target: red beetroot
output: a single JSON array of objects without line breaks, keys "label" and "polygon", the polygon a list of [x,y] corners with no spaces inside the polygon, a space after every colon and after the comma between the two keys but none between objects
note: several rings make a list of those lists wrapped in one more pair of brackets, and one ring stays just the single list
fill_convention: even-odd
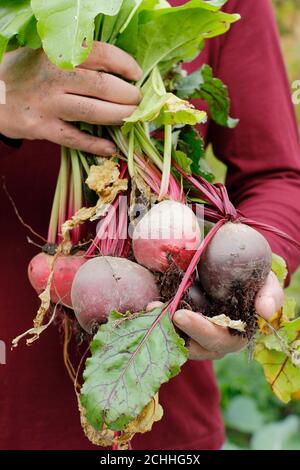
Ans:
[{"label": "red beetroot", "polygon": [[234,293],[237,289],[244,291],[245,295],[253,297],[264,282],[271,269],[272,259],[272,254],[271,249],[266,239],[256,230],[244,224],[228,222],[220,228],[208,245],[199,263],[198,268],[201,283],[205,291],[211,298],[225,303]]},{"label": "red beetroot", "polygon": [[154,271],[161,272],[165,272],[168,268],[170,264],[170,259],[182,270],[186,270],[193,256],[201,241],[201,231],[196,217],[192,211],[188,206],[175,201],[168,200],[155,205],[151,209],[138,223],[133,234],[133,249],[135,258],[139,264],[141,264]]},{"label": "red beetroot", "polygon": [[108,316],[112,310],[116,310],[121,313],[142,311],[150,302],[160,299],[154,276],[145,268],[124,258],[120,258],[104,256],[102,257],[97,257],[88,261],[80,268],[75,277],[73,283],[71,297],[74,310],[79,323],[87,332],[92,333],[95,326],[106,322]]},{"label": "red beetroot", "polygon": [[[75,275],[78,270],[87,260],[83,257],[83,252],[79,252],[74,255],[62,255],[57,258],[54,265],[54,273],[51,286],[51,300],[54,304],[59,303],[67,307],[72,308],[71,297],[71,288]],[[32,259],[28,267],[28,276],[31,284],[38,294],[42,293],[46,288],[50,272],[53,257],[45,253],[41,252]]]}]

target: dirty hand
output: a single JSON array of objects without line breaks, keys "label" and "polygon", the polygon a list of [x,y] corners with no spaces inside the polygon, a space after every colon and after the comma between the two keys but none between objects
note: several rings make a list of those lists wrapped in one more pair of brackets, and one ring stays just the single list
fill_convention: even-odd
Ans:
[{"label": "dirty hand", "polygon": [[[246,346],[247,340],[237,335],[231,335],[227,328],[215,325],[198,313],[187,310],[178,310],[174,316],[174,322],[177,327],[183,331],[190,337],[189,346],[189,358],[195,360],[210,360],[219,359],[232,352],[236,352]],[[264,285],[257,294],[255,302],[255,307],[258,315],[267,320],[282,306],[284,297],[283,290],[275,274],[271,271]]]},{"label": "dirty hand", "polygon": [[140,92],[136,87],[115,76],[118,75],[133,81],[141,78],[141,71],[135,60],[117,47],[105,43],[95,42],[92,53],[84,64],[71,71],[64,71],[59,69],[49,61],[42,50],[33,51],[27,48],[23,48],[6,54],[0,68],[0,80],[4,81],[6,86],[6,104],[0,105],[0,133],[8,138],[29,139],[44,139],[62,145],[100,155],[111,155],[115,150],[114,146],[110,141],[92,136],[82,132],[70,123],[84,121],[92,124],[115,125],[120,124],[122,120],[132,114],[140,100]]}]

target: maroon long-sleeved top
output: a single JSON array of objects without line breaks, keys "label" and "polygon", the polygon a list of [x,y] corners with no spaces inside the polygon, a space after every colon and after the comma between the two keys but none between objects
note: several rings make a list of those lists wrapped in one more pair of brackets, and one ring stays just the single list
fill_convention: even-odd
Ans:
[{"label": "maroon long-sleeved top", "polygon": [[[241,13],[242,19],[224,36],[210,41],[190,70],[205,62],[212,65],[216,74],[228,85],[232,100],[232,115],[241,119],[236,130],[227,130],[209,122],[203,130],[207,142],[212,142],[216,155],[228,165],[227,183],[232,200],[248,216],[277,226],[299,240],[300,207],[300,150],[289,87],[280,51],[277,32],[269,0],[256,0],[246,1],[230,0],[224,10]],[[26,242],[26,231],[17,220],[7,199],[2,192],[0,211],[0,233],[2,250],[0,268],[0,339],[7,343],[7,365],[0,365],[0,449],[96,449],[85,438],[81,430],[73,388],[63,365],[61,339],[56,327],[51,327],[31,348],[21,345],[11,353],[10,348],[11,339],[30,326],[38,304],[35,294],[27,281],[27,263],[38,250]],[[210,362],[196,362],[188,361],[180,375],[162,387],[160,398],[165,410],[163,421],[155,425],[152,432],[135,438],[132,446],[136,449],[219,449],[223,441],[223,426],[219,409],[219,396]],[[24,142],[20,150],[1,145],[0,174],[5,175],[7,185],[23,218],[39,233],[46,234],[59,160],[59,147],[46,142]],[[269,234],[265,234],[275,252],[285,257],[292,272],[300,262],[299,251]],[[185,2],[173,1],[173,5]]]}]

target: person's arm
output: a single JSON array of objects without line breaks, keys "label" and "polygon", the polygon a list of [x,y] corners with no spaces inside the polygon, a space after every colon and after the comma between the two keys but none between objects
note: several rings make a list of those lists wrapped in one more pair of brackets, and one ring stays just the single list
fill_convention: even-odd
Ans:
[{"label": "person's arm", "polygon": [[[276,24],[270,0],[258,0],[246,1],[230,0],[225,7],[227,11],[240,13],[242,17],[241,21],[233,25],[229,33],[211,41],[210,56],[215,75],[219,77],[227,84],[232,101],[232,115],[239,118],[240,122],[235,130],[229,130],[213,124],[210,129],[210,136],[216,156],[228,165],[228,171],[226,184],[233,202],[247,217],[270,224],[284,231],[299,241],[300,209],[300,151],[298,134],[291,96],[291,89],[288,82],[281,52]],[[290,275],[300,263],[300,251],[294,246],[267,232],[262,232],[269,242],[274,252],[282,256],[287,262]]]}]

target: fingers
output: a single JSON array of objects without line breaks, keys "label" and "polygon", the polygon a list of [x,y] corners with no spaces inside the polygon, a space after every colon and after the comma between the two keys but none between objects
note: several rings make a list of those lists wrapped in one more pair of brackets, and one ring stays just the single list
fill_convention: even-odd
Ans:
[{"label": "fingers", "polygon": [[201,346],[201,345],[193,340],[190,340],[189,345],[188,343],[189,355],[189,359],[192,360],[213,360],[220,359],[226,355],[220,352],[210,351],[209,351]]},{"label": "fingers", "polygon": [[57,144],[65,146],[69,148],[76,149],[97,155],[106,156],[112,155],[116,150],[116,149],[113,143],[105,139],[95,137],[81,131],[72,125],[58,120],[51,123],[47,126],[47,130],[43,138]]},{"label": "fingers", "polygon": [[270,272],[267,279],[265,284],[260,290],[257,295],[255,302],[255,308],[258,314],[265,319],[268,320],[282,307],[284,300],[284,293],[282,288],[276,276],[273,272]]},{"label": "fingers", "polygon": [[107,73],[78,69],[73,72],[66,73],[63,84],[64,92],[73,94],[98,98],[114,103],[129,105],[138,105],[141,97],[139,89],[123,80]]},{"label": "fingers", "polygon": [[95,41],[93,47],[92,51],[88,59],[79,68],[86,68],[92,70],[101,70],[122,76],[129,80],[138,81],[142,76],[142,70],[136,62],[130,55],[113,45]]},{"label": "fingers", "polygon": [[116,104],[91,98],[84,97],[68,94],[64,94],[56,103],[52,104],[55,108],[56,114],[61,120],[74,122],[83,121],[91,124],[106,125],[120,125],[126,117],[128,117],[133,113],[136,108],[136,106]]},{"label": "fingers", "polygon": [[230,334],[227,328],[222,327],[215,325],[204,318],[201,314],[192,312],[188,310],[178,310],[174,316],[174,323],[193,340],[206,350],[219,354],[225,354],[229,352],[233,352],[238,351],[247,344],[247,340],[238,335],[234,336]]}]

